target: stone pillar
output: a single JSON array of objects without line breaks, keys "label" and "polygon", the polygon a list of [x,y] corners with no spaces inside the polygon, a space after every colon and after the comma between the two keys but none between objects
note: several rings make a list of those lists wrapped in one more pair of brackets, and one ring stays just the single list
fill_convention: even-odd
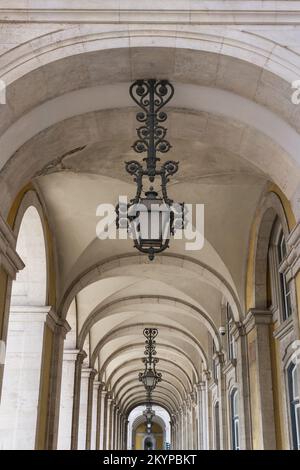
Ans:
[{"label": "stone pillar", "polygon": [[90,449],[93,450],[99,449],[98,440],[99,433],[98,430],[99,426],[99,422],[98,415],[99,415],[98,408],[100,403],[99,396],[99,390],[101,390],[102,384],[102,383],[98,381],[94,381],[93,386],[93,396],[92,407],[91,428],[91,432]]},{"label": "stone pillar", "polygon": [[105,402],[106,406],[105,407],[105,413],[104,434],[104,449],[107,450],[111,450],[111,430],[112,410],[112,405],[113,399],[111,395],[112,394],[107,394]]},{"label": "stone pillar", "polygon": [[190,394],[187,399],[187,406],[186,410],[187,422],[187,448],[188,450],[192,450],[193,448],[193,431],[192,412],[192,402]]},{"label": "stone pillar", "polygon": [[37,423],[42,362],[44,330],[46,319],[51,307],[25,306],[13,306],[10,310],[10,326],[7,341],[6,361],[0,412],[0,442],[2,449],[18,449],[33,450],[35,446],[36,429]]},{"label": "stone pillar", "polygon": [[184,436],[186,431],[185,429],[184,412],[184,401],[180,409],[180,422],[181,434],[180,445],[180,449],[178,450],[184,450],[185,446],[185,438]]},{"label": "stone pillar", "polygon": [[218,373],[218,386],[219,408],[220,432],[220,450],[225,450],[228,448],[227,427],[228,429],[227,410],[227,398],[226,381],[223,372],[224,362],[225,364],[224,353],[218,352],[215,359],[216,361],[216,365]]},{"label": "stone pillar", "polygon": [[119,442],[118,444],[119,438],[119,408],[117,404],[116,408],[115,417],[115,425],[114,430],[115,428],[114,435],[114,450],[118,450],[119,446]]},{"label": "stone pillar", "polygon": [[180,450],[180,439],[181,435],[180,422],[180,415],[179,411],[177,411],[176,416],[176,437],[175,446],[175,450]]},{"label": "stone pillar", "polygon": [[[97,389],[94,390],[94,386],[95,378],[97,372],[94,368],[90,373],[89,379],[88,390],[87,418],[86,442],[86,449],[89,450],[91,449],[92,429],[94,423],[94,428],[96,432],[95,425],[97,414]],[[95,434],[93,434],[93,448],[95,448]]]},{"label": "stone pillar", "polygon": [[72,418],[72,428],[71,449],[75,451],[78,447],[78,436],[79,416],[80,404],[81,382],[81,378],[82,366],[83,362],[87,355],[86,355],[85,351],[81,350],[78,354],[75,365],[74,389],[73,409]]},{"label": "stone pillar", "polygon": [[183,438],[183,450],[188,450],[188,412],[187,408],[188,408],[187,404],[187,400],[185,400],[183,404],[183,431],[184,429]]},{"label": "stone pillar", "polygon": [[198,438],[197,445],[197,449],[200,450],[204,449],[203,438],[203,413],[202,396],[202,392],[201,390],[203,386],[203,383],[198,383],[196,386],[196,393],[197,409],[196,407],[197,413],[197,432]]},{"label": "stone pillar", "polygon": [[57,448],[60,450],[69,450],[71,447],[72,425],[73,402],[74,398],[74,390],[75,368],[76,361],[81,350],[64,350],[63,358],[61,390],[60,409],[59,421],[58,438],[58,444]]},{"label": "stone pillar", "polygon": [[193,443],[192,441],[193,446],[192,448],[193,450],[197,450],[198,448],[198,421],[197,417],[198,415],[197,396],[196,391],[192,393],[192,417],[193,437]]},{"label": "stone pillar", "polygon": [[107,392],[104,388],[103,389],[104,385],[102,382],[101,389],[99,392],[100,407],[98,407],[98,411],[99,431],[98,439],[99,445],[99,449],[104,451],[105,447],[105,434],[106,421],[105,423],[106,415],[106,398]]},{"label": "stone pillar", "polygon": [[115,427],[116,409],[116,402],[113,400],[111,408],[111,419],[110,438],[110,448],[111,450],[115,450]]},{"label": "stone pillar", "polygon": [[211,440],[211,425],[209,409],[210,409],[209,383],[210,377],[210,373],[207,369],[203,371],[204,377],[204,383],[202,389],[202,394],[203,416],[203,437],[204,449],[206,450],[210,450]]},{"label": "stone pillar", "polygon": [[250,398],[249,372],[248,361],[248,352],[246,332],[244,326],[236,323],[232,328],[232,332],[236,346],[236,357],[237,365],[236,363],[237,382],[239,385],[239,420],[240,442],[240,446],[241,450],[252,450],[251,427]]},{"label": "stone pillar", "polygon": [[111,448],[112,450],[116,450],[117,448],[116,441],[117,443],[117,418],[118,406],[116,402],[114,400],[112,408],[112,419],[111,438]]},{"label": "stone pillar", "polygon": [[171,440],[170,445],[172,450],[173,449],[174,451],[176,444],[175,445],[176,440],[176,419],[175,415],[172,415],[172,417],[170,421],[171,436]]},{"label": "stone pillar", "polygon": [[177,437],[176,450],[180,450],[181,448],[181,435],[182,431],[181,428],[181,417],[180,413],[177,413]]},{"label": "stone pillar", "polygon": [[125,418],[124,436],[124,449],[127,449],[128,433],[128,428],[129,422],[127,418]]},{"label": "stone pillar", "polygon": [[123,444],[124,440],[124,416],[122,412],[120,411],[119,417],[120,425],[119,443],[119,450],[124,450]]},{"label": "stone pillar", "polygon": [[[24,264],[15,249],[16,245],[16,236],[0,214],[0,329],[1,355],[5,356],[5,351],[7,339],[7,335],[11,292],[12,281],[15,280],[17,272],[24,268]],[[1,395],[4,367],[4,363],[5,357],[0,357],[0,401],[1,399]]]},{"label": "stone pillar", "polygon": [[88,402],[88,397],[90,376],[92,372],[94,375],[94,370],[89,368],[82,368],[81,373],[80,397],[79,410],[78,436],[78,450],[86,450],[87,430],[87,424]]},{"label": "stone pillar", "polygon": [[[47,383],[49,385],[44,388],[40,398],[46,410],[45,413],[48,416],[44,417],[44,431],[45,435],[44,442],[40,442],[36,447],[38,449],[44,449],[53,450],[57,449],[60,404],[63,358],[64,342],[67,334],[71,328],[67,321],[59,317],[55,311],[51,310],[47,317],[44,336],[44,348],[47,353],[43,360],[43,384]],[[46,357],[49,353],[49,358]]]},{"label": "stone pillar", "polygon": [[123,416],[120,408],[119,407],[118,414],[118,450],[121,450],[122,448],[122,418]]},{"label": "stone pillar", "polygon": [[259,423],[255,431],[255,449],[272,450],[276,450],[276,439],[274,423],[275,418],[274,413],[272,376],[270,343],[270,325],[272,321],[272,313],[269,311],[257,310],[253,309],[249,311],[244,323],[248,337],[250,380],[250,395],[253,400],[253,405],[252,410],[255,414],[255,422]]}]

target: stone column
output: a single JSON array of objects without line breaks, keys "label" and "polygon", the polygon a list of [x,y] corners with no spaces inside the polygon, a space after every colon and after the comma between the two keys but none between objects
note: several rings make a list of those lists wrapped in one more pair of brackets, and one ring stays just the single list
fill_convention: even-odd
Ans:
[{"label": "stone column", "polygon": [[111,430],[112,410],[112,406],[113,398],[111,394],[107,394],[105,402],[106,402],[105,411],[104,435],[104,449],[107,450],[111,450]]},{"label": "stone column", "polygon": [[180,424],[180,415],[179,411],[177,411],[176,416],[176,434],[175,449],[173,450],[179,450],[180,448],[180,439],[181,435]]},{"label": "stone column", "polygon": [[116,450],[116,431],[117,433],[116,426],[116,422],[117,408],[118,408],[116,403],[117,402],[113,401],[112,406],[111,429],[110,446],[111,451],[112,450]]},{"label": "stone column", "polygon": [[99,431],[98,433],[99,423],[98,414],[99,416],[98,408],[100,404],[99,395],[99,388],[101,391],[102,383],[98,381],[94,381],[93,386],[93,396],[92,407],[91,428],[91,435],[90,448],[91,450],[95,450],[99,448],[98,442]]},{"label": "stone column", "polygon": [[180,426],[181,430],[180,437],[180,446],[179,450],[184,450],[185,444],[184,438],[185,430],[184,413],[184,402],[183,402],[180,409]]},{"label": "stone column", "polygon": [[192,402],[190,394],[187,399],[187,407],[186,411],[187,421],[187,448],[188,450],[192,450],[193,448],[193,431],[192,412]]},{"label": "stone column", "polygon": [[123,415],[121,411],[121,408],[119,408],[118,419],[119,424],[118,439],[118,450],[121,450],[122,448],[122,425]]},{"label": "stone column", "polygon": [[118,446],[119,436],[119,408],[117,404],[115,414],[115,423],[114,430],[115,428],[114,435],[114,450],[118,450],[119,444]]},{"label": "stone column", "polygon": [[44,347],[51,358],[43,357],[44,363],[42,372],[44,376],[42,383],[49,382],[48,387],[45,387],[42,395],[43,404],[47,409],[45,413],[47,414],[44,425],[45,431],[45,442],[39,444],[38,449],[44,449],[53,450],[57,449],[58,430],[61,392],[62,369],[63,363],[63,358],[64,342],[67,334],[71,329],[70,325],[55,312],[52,309],[48,314],[45,328],[44,341]]},{"label": "stone column", "polygon": [[73,409],[72,418],[72,428],[71,449],[75,451],[78,447],[78,434],[79,416],[80,404],[81,382],[81,374],[83,361],[86,357],[85,351],[81,350],[78,354],[75,365],[74,389]]},{"label": "stone column", "polygon": [[1,445],[3,449],[20,449],[34,450],[35,442],[38,413],[40,385],[42,362],[44,330],[46,319],[51,307],[19,306],[13,306],[10,310],[10,326],[7,341],[6,361],[0,412],[0,425]]},{"label": "stone column", "polygon": [[193,450],[197,450],[198,448],[198,418],[197,420],[198,414],[197,395],[196,391],[195,390],[192,395],[192,413],[193,433]]},{"label": "stone column", "polygon": [[89,388],[90,374],[96,372],[92,369],[88,368],[82,368],[81,374],[80,397],[79,412],[78,435],[78,450],[86,450],[87,430],[87,424],[88,402],[88,396]]},{"label": "stone column", "polygon": [[215,359],[216,361],[216,365],[218,373],[218,386],[219,408],[220,430],[220,450],[225,450],[228,448],[227,431],[228,424],[227,417],[227,398],[226,381],[223,372],[224,362],[225,364],[224,353],[218,352]]},{"label": "stone column", "polygon": [[175,448],[176,430],[176,422],[175,417],[173,414],[170,421],[170,431],[171,431],[170,435],[171,435],[170,439],[170,443],[171,449],[173,449]]},{"label": "stone column", "polygon": [[0,331],[1,351],[0,364],[0,401],[1,399],[1,395],[4,367],[5,353],[7,338],[8,323],[12,281],[16,279],[16,273],[24,268],[24,264],[15,249],[16,245],[16,236],[0,214]]},{"label": "stone column", "polygon": [[182,431],[181,426],[181,416],[179,412],[177,415],[177,439],[176,450],[180,450],[181,448],[181,435]]},{"label": "stone column", "polygon": [[64,350],[63,357],[61,392],[58,437],[58,444],[57,448],[60,450],[69,450],[71,447],[72,425],[72,419],[74,395],[75,363],[81,350]]},{"label": "stone column", "polygon": [[188,409],[187,400],[185,400],[183,404],[183,427],[184,431],[183,436],[183,450],[188,450]]},{"label": "stone column", "polygon": [[101,389],[99,393],[100,406],[98,411],[99,429],[99,437],[98,435],[99,449],[104,451],[105,447],[105,433],[106,421],[105,423],[106,415],[106,400],[107,390],[104,389],[104,384],[102,384]]},{"label": "stone column", "polygon": [[[97,416],[97,390],[98,389],[94,390],[94,386],[95,378],[97,372],[94,368],[90,373],[89,379],[88,390],[87,418],[86,442],[86,449],[89,450],[91,449],[92,429],[94,423],[94,430],[95,428],[95,423]],[[95,438],[93,441],[93,448],[95,448]],[[93,438],[95,437],[93,434]]]},{"label": "stone column", "polygon": [[236,364],[237,382],[239,385],[239,420],[240,442],[240,446],[241,450],[252,450],[251,427],[250,398],[249,372],[248,363],[248,352],[246,331],[243,325],[237,323],[232,327],[232,332],[236,346],[236,356],[237,366]]},{"label": "stone column", "polygon": [[115,450],[114,446],[115,434],[115,424],[116,408],[116,404],[114,400],[113,401],[111,407],[111,418],[110,437],[110,448],[111,450]]},{"label": "stone column", "polygon": [[250,384],[250,392],[255,400],[255,417],[258,422],[258,429],[259,435],[255,436],[256,448],[264,450],[276,450],[276,439],[274,423],[274,413],[273,394],[272,375],[270,345],[270,325],[272,321],[272,313],[269,311],[251,309],[244,322],[249,342],[249,348],[250,352],[249,363],[250,373],[253,378]]},{"label": "stone column", "polygon": [[196,386],[197,414],[197,429],[198,427],[197,435],[198,433],[197,449],[200,450],[204,449],[203,438],[203,412],[202,397],[202,393],[203,381],[202,383],[198,383]]},{"label": "stone column", "polygon": [[125,418],[124,435],[124,444],[123,448],[126,449],[127,449],[128,433],[128,428],[129,422],[127,418]]},{"label": "stone column", "polygon": [[210,378],[210,373],[207,369],[203,371],[204,377],[204,382],[202,388],[202,394],[203,416],[203,439],[204,447],[205,451],[210,449],[211,441],[211,426],[209,410],[210,406],[210,400],[208,386]]},{"label": "stone column", "polygon": [[123,446],[124,438],[124,416],[122,412],[120,410],[119,417],[120,426],[119,443],[119,450],[124,450]]}]

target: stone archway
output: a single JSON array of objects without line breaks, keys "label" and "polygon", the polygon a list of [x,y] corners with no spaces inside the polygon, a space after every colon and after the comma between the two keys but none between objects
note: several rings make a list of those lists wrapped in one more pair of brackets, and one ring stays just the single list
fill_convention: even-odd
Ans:
[{"label": "stone archway", "polygon": [[44,329],[47,315],[51,309],[46,305],[47,295],[47,271],[46,248],[42,224],[38,210],[26,200],[20,209],[17,244],[16,249],[20,256],[24,261],[25,267],[18,275],[12,286],[12,296],[8,324],[7,345],[0,413],[0,448],[5,449],[34,449],[36,445],[39,412]]}]

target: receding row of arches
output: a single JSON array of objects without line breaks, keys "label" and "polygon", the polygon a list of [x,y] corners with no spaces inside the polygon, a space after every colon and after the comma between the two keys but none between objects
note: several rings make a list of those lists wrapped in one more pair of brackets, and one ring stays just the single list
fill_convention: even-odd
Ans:
[{"label": "receding row of arches", "polygon": [[[229,302],[235,297],[224,281],[224,291],[228,296],[220,307],[219,323],[203,310],[182,298],[144,293],[124,296],[124,286],[138,286],[130,272],[130,257],[106,263],[106,270],[97,270],[96,279],[85,272],[79,284],[73,283],[63,298],[69,305],[66,316],[67,326],[60,356],[55,359],[61,361],[57,439],[57,448],[107,448],[188,448],[236,449],[256,447],[277,448],[279,436],[292,448],[299,448],[299,375],[294,347],[298,325],[297,295],[296,286],[285,266],[291,253],[289,220],[277,195],[268,192],[261,203],[262,216],[258,210],[257,238],[253,278],[253,307],[244,319],[236,314],[242,308]],[[35,192],[31,190],[25,195],[16,218],[17,241],[16,248],[25,265],[12,283],[6,353],[0,412],[1,448],[34,448],[38,445],[42,410],[46,326],[54,306],[48,305],[49,273],[43,209]],[[147,435],[143,415],[144,391],[137,381],[143,349],[142,328],[153,325],[159,328],[158,351],[163,380],[153,395],[157,415],[151,436]],[[80,307],[88,307],[83,301],[86,288],[90,297],[94,283],[98,291],[102,283],[108,294],[93,299],[85,317],[79,314]],[[117,293],[112,293],[108,287],[112,275],[120,281]],[[147,262],[133,260],[134,267],[149,275]],[[273,437],[267,427],[271,419],[275,426]],[[167,270],[166,256],[157,268]],[[185,260],[181,267],[188,269],[191,261]],[[207,275],[208,285],[214,281],[211,273]],[[260,419],[260,429],[255,428],[258,415]],[[122,260],[129,276],[125,278]],[[206,337],[199,331],[206,327]]]},{"label": "receding row of arches", "polygon": [[[7,43],[0,59],[0,80],[5,80],[7,103],[0,110],[0,212],[0,336],[7,354],[0,367],[0,444],[1,448],[80,449],[170,448],[175,449],[286,449],[299,447],[299,377],[297,359],[299,335],[300,266],[299,261],[299,110],[291,101],[289,80],[298,69],[298,53],[267,36],[260,37],[242,27],[218,24],[213,27],[169,21],[164,30],[160,24],[141,21],[144,13],[141,9],[138,23],[113,25],[106,22],[61,25],[28,23],[28,40],[11,48]],[[180,161],[180,170],[169,191],[173,200],[205,205],[204,247],[199,251],[186,249],[185,240],[172,240],[171,248],[152,262],[134,251],[130,240],[99,240],[96,235],[98,205],[103,202],[115,205],[120,195],[132,196],[136,188],[124,173],[124,162],[136,157],[131,147],[136,138],[136,113],[127,90],[134,79],[168,78],[175,87],[173,106],[167,109],[171,148],[170,158]],[[163,379],[153,394],[155,429],[150,437],[144,427],[145,390],[137,378],[142,368],[144,327],[159,328],[157,351]],[[8,21],[6,27],[14,34],[20,35]]]}]

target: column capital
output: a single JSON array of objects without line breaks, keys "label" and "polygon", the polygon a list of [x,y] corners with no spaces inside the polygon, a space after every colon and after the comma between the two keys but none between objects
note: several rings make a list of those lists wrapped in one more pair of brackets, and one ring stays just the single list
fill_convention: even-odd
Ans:
[{"label": "column capital", "polygon": [[207,382],[209,381],[211,377],[211,373],[210,370],[206,369],[204,369],[203,372],[204,377],[204,381]]},{"label": "column capital", "polygon": [[197,398],[196,394],[197,395],[195,390],[191,392],[190,395],[191,404],[194,408],[196,406],[197,402]]},{"label": "column capital", "polygon": [[247,334],[256,326],[259,325],[268,325],[272,323],[273,316],[272,312],[269,311],[271,310],[254,309],[250,309],[243,323]]},{"label": "column capital", "polygon": [[98,371],[97,370],[93,368],[94,369],[91,369],[90,375],[90,379],[93,380],[94,383],[94,379],[97,374]]},{"label": "column capital", "polygon": [[246,329],[242,322],[234,322],[232,325],[231,329],[231,333],[235,341],[236,341],[241,337],[246,335]]},{"label": "column capital", "polygon": [[196,384],[195,385],[195,386],[197,390],[197,392],[200,392],[204,390],[205,388],[205,382],[203,381],[201,381]]},{"label": "column capital", "polygon": [[216,365],[218,365],[222,366],[225,362],[225,357],[223,352],[222,351],[218,351],[214,354],[213,359],[216,361]]},{"label": "column capital", "polygon": [[95,369],[90,368],[86,367],[83,367],[81,371],[81,377],[84,378],[89,379],[94,376],[96,372]]},{"label": "column capital", "polygon": [[34,322],[43,323],[47,320],[47,316],[48,316],[52,308],[51,306],[37,306],[27,305],[23,306],[19,305],[12,305],[10,308],[10,316],[9,321],[28,322]]},{"label": "column capital", "polygon": [[12,230],[2,217],[0,214],[0,267],[2,267],[11,279],[15,279],[18,271],[22,270],[25,266],[15,249],[16,245],[16,237]]},{"label": "column capital", "polygon": [[99,390],[100,386],[102,386],[102,382],[98,381],[99,380],[94,380],[93,385],[93,387],[97,390]]},{"label": "column capital", "polygon": [[78,349],[65,349],[63,353],[63,360],[66,361],[76,361],[77,358],[79,353],[82,351]]},{"label": "column capital", "polygon": [[84,360],[87,356],[86,352],[84,350],[80,350],[77,355],[77,361],[79,365],[83,365],[82,364]]},{"label": "column capital", "polygon": [[54,309],[51,309],[48,314],[47,317],[46,322],[52,331],[56,331],[64,338],[65,338],[67,333],[71,330],[71,328],[67,321],[61,318]]}]

